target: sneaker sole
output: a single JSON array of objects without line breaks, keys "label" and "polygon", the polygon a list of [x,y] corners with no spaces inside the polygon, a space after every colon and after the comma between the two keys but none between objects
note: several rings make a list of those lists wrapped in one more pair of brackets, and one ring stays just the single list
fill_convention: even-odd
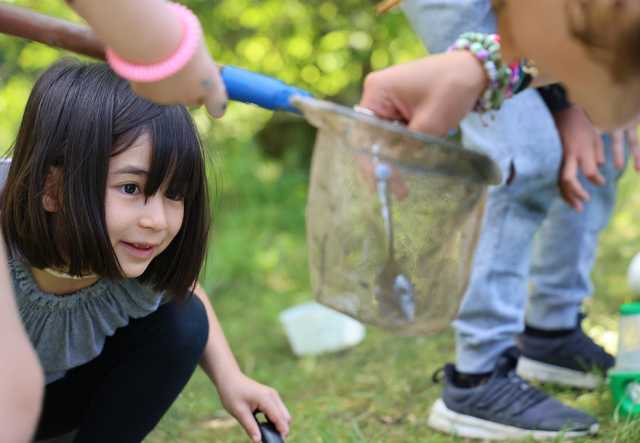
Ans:
[{"label": "sneaker sole", "polygon": [[428,421],[428,425],[432,428],[442,432],[460,437],[487,440],[499,440],[532,438],[535,440],[546,440],[555,439],[561,436],[568,439],[582,437],[596,434],[600,425],[596,423],[589,430],[583,431],[539,431],[524,429],[493,422],[468,415],[460,414],[453,411],[447,408],[442,399],[438,399],[433,406]]},{"label": "sneaker sole", "polygon": [[532,381],[536,381],[546,383],[553,383],[565,386],[590,390],[595,389],[602,383],[602,378],[597,376],[596,374],[574,370],[544,363],[521,356],[518,361],[517,370],[517,374],[523,378]]}]

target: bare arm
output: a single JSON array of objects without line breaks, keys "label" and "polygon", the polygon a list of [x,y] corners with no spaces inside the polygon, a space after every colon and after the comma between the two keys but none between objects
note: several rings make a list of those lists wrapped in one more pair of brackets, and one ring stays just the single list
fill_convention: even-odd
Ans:
[{"label": "bare arm", "polygon": [[0,235],[0,417],[0,442],[31,442],[40,411],[43,394],[44,378],[36,355],[31,346],[18,315],[15,302],[13,290],[11,286],[3,240]]},{"label": "bare arm", "polygon": [[202,302],[206,310],[209,323],[209,336],[208,340],[201,363],[202,368],[216,385],[227,375],[241,371],[230,348],[223,331],[206,293],[202,287],[198,284],[194,292]]},{"label": "bare arm", "polygon": [[177,48],[181,38],[181,28],[178,19],[172,14],[165,1],[157,0],[109,0],[108,2],[96,0],[76,0],[69,3],[72,8],[90,24],[99,39],[105,42],[119,54],[132,62],[143,64],[155,63],[163,59]]},{"label": "bare arm", "polygon": [[[68,2],[73,9],[87,21],[101,41],[111,48],[124,59],[137,64],[151,64],[166,59],[177,49],[182,38],[181,24],[164,0],[75,0]],[[226,92],[218,70],[202,40],[199,47],[191,60],[179,72],[167,79],[151,83],[131,83],[135,92],[150,100],[165,104],[181,103],[189,105],[204,104],[212,116],[222,116],[226,106]]]},{"label": "bare arm", "polygon": [[209,323],[209,337],[200,365],[216,386],[224,407],[234,416],[243,427],[251,439],[256,442],[260,442],[260,433],[253,416],[254,411],[261,411],[275,424],[278,431],[286,437],[289,431],[290,415],[279,395],[274,389],[259,383],[249,378],[242,373],[233,355],[207,295],[203,288],[198,284],[194,292],[202,302],[206,310]]}]

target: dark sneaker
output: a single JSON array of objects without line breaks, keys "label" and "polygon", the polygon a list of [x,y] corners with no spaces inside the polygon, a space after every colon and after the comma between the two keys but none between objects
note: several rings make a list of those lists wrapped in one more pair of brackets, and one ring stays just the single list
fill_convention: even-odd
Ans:
[{"label": "dark sneaker", "polygon": [[453,364],[446,365],[443,372],[444,388],[442,396],[433,406],[428,421],[429,426],[437,430],[462,437],[489,440],[521,439],[530,438],[538,439],[571,438],[597,434],[598,426],[596,419],[582,412],[567,406],[533,387],[517,375],[515,369],[520,352],[515,348],[511,348],[501,356],[495,369],[483,384],[469,388],[460,388],[454,384],[457,374]]},{"label": "dark sneaker", "polygon": [[615,359],[583,332],[580,321],[585,317],[581,315],[575,330],[567,335],[558,338],[538,337],[522,333],[519,338],[519,345],[522,355],[519,360],[517,371],[519,375],[527,380],[545,382],[585,389],[595,389],[603,380],[607,370],[614,366]]}]

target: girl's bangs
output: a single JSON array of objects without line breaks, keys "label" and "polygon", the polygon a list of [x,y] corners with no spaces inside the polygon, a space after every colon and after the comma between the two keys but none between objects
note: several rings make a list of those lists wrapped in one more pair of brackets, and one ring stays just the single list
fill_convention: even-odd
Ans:
[{"label": "girl's bangs", "polygon": [[170,197],[181,198],[198,191],[202,184],[202,176],[201,171],[203,170],[201,144],[187,110],[182,107],[166,107],[162,115],[150,121],[149,134],[153,148],[151,163],[144,192],[147,197],[156,193],[160,187],[168,178],[167,193]]}]

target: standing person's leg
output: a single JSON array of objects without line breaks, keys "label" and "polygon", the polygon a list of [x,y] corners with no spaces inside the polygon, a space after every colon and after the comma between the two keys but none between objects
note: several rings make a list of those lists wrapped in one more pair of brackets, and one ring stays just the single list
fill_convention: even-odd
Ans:
[{"label": "standing person's leg", "polygon": [[[459,372],[472,374],[487,374],[493,370],[501,354],[509,348],[516,345],[516,337],[523,331],[531,250],[535,234],[546,216],[548,208],[556,196],[555,178],[560,162],[561,147],[551,119],[537,93],[531,92],[508,104],[489,125],[477,116],[471,116],[464,121],[462,128],[465,143],[482,147],[494,157],[502,160],[505,183],[490,190],[479,243],[474,258],[470,281],[455,322],[457,359],[456,367]],[[504,165],[505,156],[509,163]],[[500,144],[506,147],[496,149]]]},{"label": "standing person's leg", "polygon": [[532,285],[526,317],[527,328],[519,341],[524,354],[519,363],[518,372],[526,378],[585,388],[595,388],[601,381],[601,377],[593,373],[593,368],[604,372],[613,365],[614,359],[583,333],[580,323],[580,313],[583,300],[592,295],[593,287],[590,276],[595,260],[599,234],[607,226],[615,205],[617,182],[622,173],[613,164],[610,137],[604,136],[606,163],[600,169],[607,182],[604,186],[595,186],[583,177],[579,178],[592,198],[585,206],[582,214],[576,211],[559,198],[555,200],[536,240],[530,275]]},{"label": "standing person's leg", "polygon": [[[466,437],[479,438],[554,438],[562,434],[567,437],[586,435],[597,431],[597,420],[565,405],[529,385],[517,376],[515,370],[519,355],[514,347],[518,335],[523,331],[529,266],[534,236],[557,194],[556,181],[561,149],[549,114],[534,112],[542,102],[533,92],[528,103],[505,107],[506,119],[513,119],[508,126],[488,126],[476,125],[469,118],[462,127],[464,137],[486,141],[494,136],[514,146],[513,157],[514,168],[507,184],[491,189],[489,197],[479,244],[475,254],[470,282],[454,326],[456,333],[456,365],[446,365],[444,371],[444,388],[442,396],[433,406],[428,423],[436,429]],[[475,137],[482,132],[486,138]]]},{"label": "standing person's leg", "polygon": [[517,199],[516,192],[508,186],[500,186],[491,190],[487,203],[480,240],[475,253],[469,286],[463,298],[457,318],[453,324],[456,334],[456,368],[459,372],[469,374],[488,374],[492,372],[501,354],[509,348],[516,345],[516,337],[522,330],[525,309],[527,276],[532,239],[544,215],[542,211],[532,212],[527,206]]},{"label": "standing person's leg", "polygon": [[131,320],[128,325],[117,330],[114,336],[107,339],[100,355],[86,364],[70,370],[63,378],[46,386],[43,411],[37,433],[36,439],[47,439],[77,429],[75,443],[95,443],[106,442],[133,443],[141,442],[160,420],[189,380],[200,359],[208,337],[208,324],[204,307],[195,295],[183,303],[173,301],[163,305],[155,312],[143,318]]}]

